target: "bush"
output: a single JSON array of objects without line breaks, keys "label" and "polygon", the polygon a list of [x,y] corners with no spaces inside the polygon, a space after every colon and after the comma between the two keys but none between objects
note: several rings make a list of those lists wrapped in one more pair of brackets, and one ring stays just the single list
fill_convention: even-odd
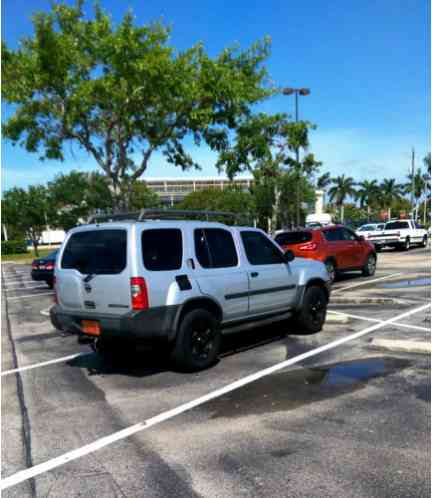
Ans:
[{"label": "bush", "polygon": [[20,254],[27,253],[27,249],[26,242],[23,240],[11,240],[9,241],[2,241],[1,244],[1,251],[3,255],[16,254]]}]

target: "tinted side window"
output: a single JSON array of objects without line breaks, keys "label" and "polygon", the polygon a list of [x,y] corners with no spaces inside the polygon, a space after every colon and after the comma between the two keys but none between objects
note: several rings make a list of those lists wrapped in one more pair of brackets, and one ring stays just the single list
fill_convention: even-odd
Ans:
[{"label": "tinted side window", "polygon": [[223,268],[237,266],[238,262],[238,258],[237,253],[232,235],[229,231],[223,229],[213,228],[208,229],[197,229],[194,233],[196,256],[201,266],[205,268]]},{"label": "tinted side window", "polygon": [[152,271],[163,271],[176,270],[180,268],[182,264],[183,251],[182,246],[182,234],[180,229],[150,229],[143,231],[141,236],[142,248],[143,262],[146,269]]},{"label": "tinted side window", "polygon": [[280,245],[284,245],[297,244],[308,242],[312,240],[312,233],[309,231],[300,231],[296,232],[288,232],[279,234],[275,237],[275,241]]},{"label": "tinted side window", "polygon": [[84,274],[113,274],[120,273],[125,268],[127,255],[127,234],[125,230],[112,229],[110,230],[92,230],[74,233],[70,238],[63,253],[61,265],[63,269],[75,269]]},{"label": "tinted side window", "polygon": [[343,239],[347,241],[353,241],[357,240],[357,237],[351,231],[346,229],[342,229]]},{"label": "tinted side window", "polygon": [[248,261],[253,265],[279,264],[284,262],[282,253],[261,233],[253,231],[242,231],[241,236]]},{"label": "tinted side window", "polygon": [[332,229],[334,230],[327,230],[323,231],[324,236],[327,241],[334,242],[343,240],[343,238],[341,230],[337,229]]},{"label": "tinted side window", "polygon": [[385,230],[403,229],[407,229],[410,228],[408,222],[404,221],[397,221],[395,222],[390,222],[385,225]]}]

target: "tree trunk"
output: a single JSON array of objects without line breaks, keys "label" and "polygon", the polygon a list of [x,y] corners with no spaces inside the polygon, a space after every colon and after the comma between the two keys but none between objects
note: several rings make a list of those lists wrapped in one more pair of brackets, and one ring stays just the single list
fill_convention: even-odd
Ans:
[{"label": "tree trunk", "polygon": [[280,201],[280,197],[281,193],[277,186],[278,185],[275,185],[274,190],[274,203],[272,207],[272,231],[274,232],[277,228],[277,222],[279,209]]},{"label": "tree trunk", "polygon": [[33,238],[32,241],[34,249],[35,255],[37,257],[39,257],[38,244],[38,243],[37,239]]},{"label": "tree trunk", "polygon": [[390,221],[391,217],[391,207],[389,207],[388,210],[388,217],[387,221]]},{"label": "tree trunk", "polygon": [[423,221],[423,225],[426,226],[427,214],[427,195],[424,202],[424,206]]},{"label": "tree trunk", "polygon": [[344,219],[344,206],[345,205],[341,204],[340,209],[341,222],[343,225]]},{"label": "tree trunk", "polygon": [[370,220],[370,207],[368,203],[367,208],[367,217],[369,223]]}]

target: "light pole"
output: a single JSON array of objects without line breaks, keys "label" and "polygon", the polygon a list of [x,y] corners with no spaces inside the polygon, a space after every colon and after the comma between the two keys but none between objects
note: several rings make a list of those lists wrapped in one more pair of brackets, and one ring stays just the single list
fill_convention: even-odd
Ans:
[{"label": "light pole", "polygon": [[[310,95],[310,89],[306,88],[299,88],[285,87],[282,91],[283,95],[295,95],[295,122],[298,123],[298,95],[305,96]],[[300,174],[296,186],[296,222],[298,227],[300,226]],[[301,167],[299,159],[299,148],[297,147],[295,151],[296,156],[296,160],[297,166],[299,173],[301,173]]]}]

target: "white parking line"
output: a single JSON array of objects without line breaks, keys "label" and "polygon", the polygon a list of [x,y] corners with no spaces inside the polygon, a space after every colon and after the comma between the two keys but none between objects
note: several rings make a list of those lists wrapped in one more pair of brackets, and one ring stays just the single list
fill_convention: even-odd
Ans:
[{"label": "white parking line", "polygon": [[430,303],[398,315],[393,318],[327,344],[247,376],[198,398],[124,429],[99,439],[93,442],[47,461],[16,473],[0,481],[0,489],[5,489],[31,478],[98,450],[104,447],[177,416],[196,407],[280,370],[345,343],[363,336],[392,323],[428,308]]},{"label": "white parking line", "polygon": [[9,370],[0,373],[1,377],[24,371],[30,370],[41,367],[58,363],[65,362],[72,359],[76,358],[91,355],[95,353],[89,352],[87,353],[78,353],[62,357],[56,359],[38,363]]},{"label": "white parking line", "polygon": [[395,277],[396,276],[402,275],[402,273],[396,273],[382,277],[370,280],[368,280],[355,284],[347,286],[334,288],[335,289],[331,292],[333,293],[354,288],[365,285],[375,282]]},{"label": "white parking line", "polygon": [[41,296],[48,295],[52,295],[55,293],[53,292],[41,292],[39,293],[24,295],[8,297],[7,298],[8,301],[16,300],[26,298]]},{"label": "white parking line", "polygon": [[[331,313],[337,315],[349,317],[356,319],[372,322],[379,323],[383,323],[384,321],[382,320],[370,318],[365,317],[337,311],[329,310],[326,312]],[[392,325],[400,326],[401,327],[424,331],[430,331],[430,328],[401,323],[397,322],[393,322]]]},{"label": "white parking line", "polygon": [[[35,282],[31,285],[28,285],[31,283],[27,282],[21,282],[23,283],[9,284],[8,284],[3,287],[7,290],[18,290],[28,288],[28,289],[39,288],[45,288],[46,290],[47,286],[45,285],[41,286],[41,282]],[[24,287],[15,287],[21,285],[24,284]],[[37,286],[39,287],[33,287],[33,285]]]}]

